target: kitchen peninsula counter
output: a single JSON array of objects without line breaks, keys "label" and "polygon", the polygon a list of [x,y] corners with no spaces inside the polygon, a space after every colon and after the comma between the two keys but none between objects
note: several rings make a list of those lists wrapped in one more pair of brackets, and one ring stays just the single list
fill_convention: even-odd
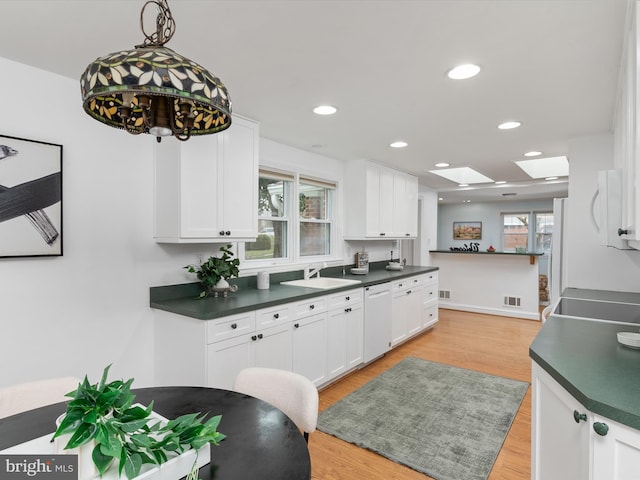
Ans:
[{"label": "kitchen peninsula counter", "polygon": [[385,270],[386,261],[379,265],[372,264],[370,272],[365,275],[349,274],[350,267],[345,267],[346,274],[342,276],[342,267],[330,267],[322,270],[321,277],[342,278],[361,281],[361,283],[330,289],[321,289],[283,285],[278,282],[302,279],[302,271],[290,272],[271,275],[270,289],[257,290],[255,276],[232,279],[231,283],[239,285],[239,290],[235,293],[231,293],[226,297],[208,297],[204,299],[197,298],[201,291],[199,282],[150,288],[150,307],[202,320],[208,320],[287,303],[387,282],[430,272],[437,271],[439,267],[423,266],[406,266],[400,271]]}]

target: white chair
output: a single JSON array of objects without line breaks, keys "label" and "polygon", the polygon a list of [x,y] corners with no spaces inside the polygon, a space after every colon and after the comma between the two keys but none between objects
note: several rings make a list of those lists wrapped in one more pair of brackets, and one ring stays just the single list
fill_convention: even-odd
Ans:
[{"label": "white chair", "polygon": [[56,403],[71,400],[64,395],[76,389],[79,383],[78,378],[68,377],[62,377],[31,382],[0,388],[0,418],[6,417],[29,410]]},{"label": "white chair", "polygon": [[551,304],[547,306],[546,306],[541,313],[541,317],[542,323],[546,322],[549,316],[552,312],[555,306],[555,304]]},{"label": "white chair", "polygon": [[284,370],[254,367],[242,370],[235,379],[234,390],[238,392],[253,396],[271,404],[285,413],[303,433],[308,444],[309,434],[316,430],[319,400],[318,393],[316,386],[304,376]]}]

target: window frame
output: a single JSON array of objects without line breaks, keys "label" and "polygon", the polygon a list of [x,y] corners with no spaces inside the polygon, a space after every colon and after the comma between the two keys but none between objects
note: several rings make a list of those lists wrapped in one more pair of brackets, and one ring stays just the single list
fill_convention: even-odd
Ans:
[{"label": "window frame", "polygon": [[[343,262],[338,252],[339,220],[340,185],[337,181],[265,165],[261,165],[259,169],[259,177],[282,178],[290,183],[290,195],[284,199],[289,202],[285,209],[288,223],[286,240],[287,244],[287,256],[274,259],[246,259],[245,242],[237,242],[238,257],[241,261],[240,272],[251,273],[267,270],[274,272],[291,270],[291,266],[301,266],[319,262]],[[303,221],[299,213],[298,206],[301,180],[332,189],[328,202],[327,219],[319,220],[304,220],[304,222],[324,223],[330,225],[329,254],[323,255],[301,256],[300,245],[300,225]],[[258,220],[271,220],[284,221],[277,217],[262,216],[258,209]]]}]

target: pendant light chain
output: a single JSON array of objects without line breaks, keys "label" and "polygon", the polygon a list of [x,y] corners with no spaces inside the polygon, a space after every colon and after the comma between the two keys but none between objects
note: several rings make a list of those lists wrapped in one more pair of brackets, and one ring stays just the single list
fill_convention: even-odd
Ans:
[{"label": "pendant light chain", "polygon": [[[144,43],[136,47],[143,47],[154,46],[161,47],[171,40],[175,32],[176,25],[170,10],[167,0],[148,0],[143,6],[140,15],[140,27],[145,37]],[[156,4],[158,12],[156,18],[156,31],[150,35],[144,30],[144,14],[146,7],[151,4]]]}]

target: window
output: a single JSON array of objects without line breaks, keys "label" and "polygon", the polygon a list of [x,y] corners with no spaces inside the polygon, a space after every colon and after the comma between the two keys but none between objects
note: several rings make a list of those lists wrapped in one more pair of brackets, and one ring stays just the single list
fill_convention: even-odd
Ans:
[{"label": "window", "polygon": [[299,234],[300,256],[326,256],[331,255],[332,231],[333,194],[336,186],[332,183],[306,177],[300,177],[299,186]]},{"label": "window", "polygon": [[529,213],[505,213],[503,216],[503,251],[516,251],[522,249],[528,252],[529,219]]},{"label": "window", "polygon": [[246,242],[244,259],[249,260],[287,259],[288,255],[288,233],[290,229],[290,200],[294,175],[260,169],[259,173],[258,218],[258,235],[255,242]]},{"label": "window", "polygon": [[258,195],[258,234],[255,242],[248,242],[239,245],[239,255],[256,267],[290,263],[315,261],[312,257],[329,257],[333,252],[335,231],[333,223],[334,203],[336,184],[332,182],[275,170],[265,166],[259,170]]},{"label": "window", "polygon": [[554,217],[552,212],[534,213],[536,227],[535,234],[535,242],[536,252],[547,253],[551,250],[551,244],[554,222]]}]

